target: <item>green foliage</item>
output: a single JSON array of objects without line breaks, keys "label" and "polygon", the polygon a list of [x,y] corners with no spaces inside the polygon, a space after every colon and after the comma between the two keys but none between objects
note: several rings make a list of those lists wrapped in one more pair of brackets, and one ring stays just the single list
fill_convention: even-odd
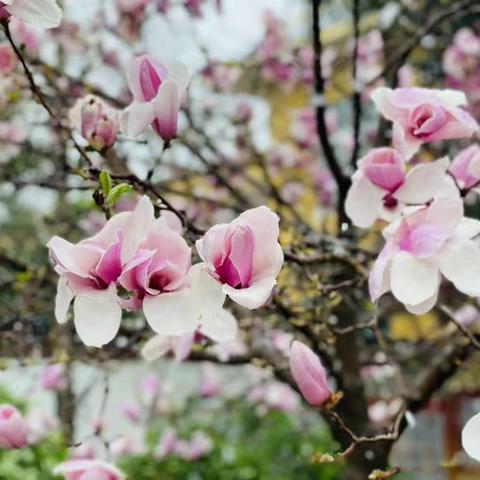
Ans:
[{"label": "green foliage", "polygon": [[[312,479],[333,480],[338,479],[339,465],[313,465],[310,460],[313,452],[331,452],[336,449],[325,427],[316,416],[302,415],[292,416],[279,412],[271,412],[261,417],[257,415],[251,405],[237,406],[226,412],[215,415],[209,419],[209,427],[202,426],[203,430],[213,439],[215,447],[211,454],[200,460],[191,463],[173,456],[163,460],[157,460],[151,455],[125,459],[120,465],[130,478],[137,480],[171,480],[175,479],[196,480],[308,480]],[[179,433],[186,438],[200,425],[193,423]]]},{"label": "green foliage", "polygon": [[52,470],[54,466],[64,461],[67,456],[67,450],[64,445],[63,439],[59,436],[55,436],[38,445],[18,450],[0,450],[0,480],[59,480],[58,476],[53,475]]}]

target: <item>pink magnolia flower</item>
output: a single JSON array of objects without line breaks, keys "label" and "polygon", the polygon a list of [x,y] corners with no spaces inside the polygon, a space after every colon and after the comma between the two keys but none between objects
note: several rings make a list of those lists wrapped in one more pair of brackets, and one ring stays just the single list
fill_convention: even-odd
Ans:
[{"label": "pink magnolia flower", "polygon": [[9,449],[17,449],[25,447],[28,443],[27,439],[28,431],[27,425],[21,413],[14,407],[11,405],[5,404],[0,406],[0,448]]},{"label": "pink magnolia flower", "polygon": [[332,393],[328,384],[326,372],[319,358],[311,349],[301,342],[295,341],[291,345],[290,362],[290,369],[293,377],[306,401],[311,405],[318,407],[322,405],[331,397]]},{"label": "pink magnolia flower", "polygon": [[46,390],[57,391],[61,391],[65,389],[67,385],[67,380],[65,374],[65,366],[62,364],[54,364],[48,366],[44,371],[41,377],[41,383],[42,387]]},{"label": "pink magnolia flower", "polygon": [[428,164],[421,164],[414,167],[406,174],[405,163],[399,153],[394,149],[384,147],[371,150],[367,155],[358,161],[358,168],[352,177],[352,185],[347,195],[345,206],[346,212],[352,221],[354,225],[364,228],[371,226],[378,218],[390,221],[400,214],[406,204],[422,204],[432,199],[442,185],[446,167],[445,161],[441,160]]},{"label": "pink magnolia flower", "polygon": [[87,95],[86,97],[77,100],[75,104],[69,112],[70,121],[74,129],[81,133],[82,137],[86,139],[92,147],[99,151],[111,146],[115,143],[119,129],[118,112],[109,106],[101,99],[93,95]]},{"label": "pink magnolia flower", "polygon": [[150,2],[152,0],[116,0],[117,7],[121,12],[131,14],[139,13],[143,13],[143,12]]},{"label": "pink magnolia flower", "polygon": [[454,159],[449,169],[450,172],[454,177],[460,188],[465,189],[470,189],[475,186],[480,182],[480,147],[477,145],[473,145],[461,151]]},{"label": "pink magnolia flower", "polygon": [[453,90],[434,90],[419,88],[401,88],[394,90],[384,87],[380,87],[373,91],[371,97],[379,111],[384,117],[393,122],[393,134],[395,148],[407,159],[411,158],[418,150],[422,144],[443,140],[470,137],[477,131],[478,126],[475,120],[464,110],[458,107],[467,103],[464,93]]},{"label": "pink magnolia flower", "polygon": [[370,273],[369,284],[371,299],[375,301],[386,292],[391,291],[395,298],[404,304],[409,311],[416,314],[422,314],[431,309],[436,303],[442,275],[452,282],[459,291],[471,296],[480,296],[480,249],[472,239],[480,233],[480,221],[463,217],[463,202],[458,196],[445,196],[436,198],[429,206],[415,209],[393,223],[383,231],[387,242],[379,255]]},{"label": "pink magnolia flower", "polygon": [[141,378],[139,385],[140,393],[143,403],[147,405],[151,405],[154,400],[159,396],[161,389],[160,380],[156,375],[152,374],[148,374]]},{"label": "pink magnolia flower", "polygon": [[457,80],[466,80],[469,76],[478,72],[478,67],[480,63],[480,36],[477,36],[470,28],[462,28],[456,33],[452,44],[446,50],[443,57],[443,68],[446,74]]},{"label": "pink magnolia flower", "polygon": [[480,445],[479,441],[480,435],[480,414],[475,414],[467,423],[464,428],[462,432],[462,445],[466,453],[471,457],[476,460],[480,462]]},{"label": "pink magnolia flower", "polygon": [[60,25],[62,17],[62,11],[54,0],[2,0],[0,3],[0,18],[8,18],[11,16],[37,27],[48,29],[57,27]]},{"label": "pink magnolia flower", "polygon": [[57,236],[52,237],[47,245],[55,265],[55,269],[60,276],[57,290],[55,314],[58,323],[64,323],[67,319],[67,313],[71,302],[74,297],[74,321],[77,332],[82,341],[87,345],[100,347],[113,339],[119,328],[122,314],[121,301],[117,294],[117,282],[122,274],[123,268],[133,257],[143,237],[145,230],[150,228],[154,218],[153,206],[147,196],[140,199],[134,211],[120,213],[113,216],[97,234],[75,245]]},{"label": "pink magnolia flower", "polygon": [[131,400],[123,403],[121,410],[123,415],[129,420],[134,423],[138,423],[142,417],[142,413],[140,405],[136,402]]},{"label": "pink magnolia flower", "polygon": [[202,264],[197,264],[190,269],[185,288],[155,296],[146,296],[143,301],[143,311],[148,322],[154,331],[161,335],[172,336],[178,336],[198,331],[202,334],[218,342],[227,341],[234,339],[237,331],[236,321],[232,314],[223,308],[225,296],[220,284],[212,277]]},{"label": "pink magnolia flower", "polygon": [[267,207],[263,206],[243,212],[239,217],[229,224],[219,224],[209,229],[203,238],[196,243],[197,251],[211,273],[222,285],[223,292],[238,304],[250,309],[258,308],[266,302],[275,284],[283,263],[283,253],[278,240],[279,235],[278,216]]},{"label": "pink magnolia flower", "polygon": [[200,382],[200,395],[207,398],[219,396],[221,394],[222,386],[221,378],[220,378],[218,370],[214,365],[209,363],[204,366]]},{"label": "pink magnolia flower", "polygon": [[168,142],[176,136],[178,115],[186,94],[189,81],[189,75],[185,66],[179,63],[165,65],[153,57],[149,56],[141,56],[132,60],[127,73],[129,88],[133,95],[133,103],[122,113],[122,124],[124,132],[130,136],[136,137],[145,131],[149,124],[163,140]]},{"label": "pink magnolia flower", "polygon": [[9,75],[13,71],[16,66],[18,62],[17,58],[10,44],[4,44],[0,45],[0,72],[5,75]]},{"label": "pink magnolia flower", "polygon": [[174,353],[175,359],[179,362],[186,360],[189,356],[191,352],[196,334],[195,332],[191,332],[178,336],[171,336],[157,335],[148,340],[143,347],[141,352],[142,356],[146,361],[151,362],[162,357],[171,351]]},{"label": "pink magnolia flower", "polygon": [[30,56],[35,56],[38,54],[42,33],[39,29],[22,21],[12,17],[9,22],[9,28],[13,39],[18,46],[23,46]]},{"label": "pink magnolia flower", "polygon": [[241,74],[241,70],[237,67],[211,61],[203,70],[202,75],[206,81],[213,89],[221,92],[229,89],[237,82]]},{"label": "pink magnolia flower", "polygon": [[176,431],[173,429],[167,429],[160,439],[154,453],[155,458],[163,459],[169,456],[177,453],[178,449],[178,439]]},{"label": "pink magnolia flower", "polygon": [[248,399],[251,403],[257,404],[262,412],[272,410],[290,413],[294,412],[299,407],[299,399],[297,394],[289,385],[279,382],[270,381],[256,386],[249,392]]},{"label": "pink magnolia flower", "polygon": [[201,8],[205,1],[206,0],[184,0],[184,6],[193,17],[201,17],[202,13]]},{"label": "pink magnolia flower", "polygon": [[109,448],[109,453],[115,458],[139,455],[143,453],[145,449],[145,445],[142,437],[136,432],[119,436],[110,443]]},{"label": "pink magnolia flower", "polygon": [[189,461],[195,461],[208,455],[213,449],[213,443],[210,437],[208,437],[205,433],[200,431],[193,432],[193,434],[187,447],[183,453],[182,457]]},{"label": "pink magnolia flower", "polygon": [[100,460],[70,460],[55,467],[53,471],[54,475],[62,475],[65,480],[124,480],[125,476],[118,468],[111,464]]},{"label": "pink magnolia flower", "polygon": [[84,442],[70,449],[69,458],[79,460],[93,460],[96,455],[94,447],[88,443]]}]

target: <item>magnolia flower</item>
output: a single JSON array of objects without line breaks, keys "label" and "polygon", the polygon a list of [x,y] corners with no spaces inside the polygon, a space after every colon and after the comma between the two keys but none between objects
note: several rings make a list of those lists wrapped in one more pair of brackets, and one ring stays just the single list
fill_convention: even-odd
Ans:
[{"label": "magnolia flower", "polygon": [[197,331],[219,342],[231,340],[235,337],[237,329],[236,321],[232,314],[223,308],[225,295],[217,281],[207,272],[202,264],[197,264],[190,269],[187,287],[173,292],[169,292],[156,296],[146,296],[143,301],[143,310],[146,318],[152,329],[161,335],[178,336]]},{"label": "magnolia flower", "polygon": [[153,216],[153,207],[148,197],[141,197],[134,211],[120,213],[112,217],[96,235],[77,244],[73,244],[57,236],[52,237],[47,245],[55,265],[55,269],[60,276],[58,284],[55,309],[56,320],[60,323],[66,322],[69,305],[74,297],[74,320],[77,333],[83,342],[87,345],[100,347],[113,339],[119,328],[122,314],[121,301],[117,294],[116,283],[122,272],[122,266],[132,258],[140,243],[145,230],[150,227]]},{"label": "magnolia flower", "polygon": [[257,308],[265,304],[275,284],[283,263],[283,253],[278,240],[279,235],[278,216],[267,207],[263,206],[243,212],[239,217],[229,224],[222,224],[216,225],[208,230],[203,239],[197,241],[196,246],[198,253],[215,279],[222,284],[223,292],[238,304],[250,309]]},{"label": "magnolia flower", "polygon": [[358,169],[352,177],[352,185],[347,195],[345,206],[346,212],[355,226],[365,228],[370,226],[379,218],[390,221],[400,214],[406,204],[422,204],[432,199],[442,184],[446,167],[445,162],[441,160],[428,164],[423,164],[413,167],[409,172],[405,174],[405,162],[396,150],[387,147],[373,149],[364,157],[358,161]]},{"label": "magnolia flower", "polygon": [[177,336],[171,336],[157,335],[148,340],[143,347],[141,353],[142,356],[146,361],[151,362],[166,355],[168,352],[172,351],[177,361],[181,362],[188,358],[191,352],[196,334],[195,332],[190,332],[183,335]]},{"label": "magnolia flower", "polygon": [[371,97],[379,111],[384,117],[393,122],[393,138],[395,147],[406,159],[410,159],[418,150],[422,144],[442,140],[470,137],[477,131],[478,126],[475,120],[465,111],[459,108],[467,103],[464,93],[453,90],[434,90],[418,88],[401,88],[394,90],[384,87],[380,87],[373,91]]},{"label": "magnolia flower", "polygon": [[62,475],[65,480],[123,480],[125,477],[121,471],[112,464],[99,460],[71,460],[56,466],[53,470],[54,475]]},{"label": "magnolia flower", "polygon": [[161,387],[159,378],[153,374],[148,374],[141,378],[139,383],[140,393],[143,403],[147,405],[151,405],[154,400],[158,397],[161,391]]},{"label": "magnolia flower", "polygon": [[200,395],[207,398],[219,396],[221,392],[222,387],[222,383],[219,374],[218,369],[214,367],[214,365],[207,363],[204,367],[202,373],[200,384]]},{"label": "magnolia flower", "polygon": [[77,100],[75,104],[69,112],[70,121],[74,129],[80,132],[83,138],[87,140],[93,148],[99,151],[114,144],[116,140],[119,128],[118,113],[101,99],[93,95],[87,95],[86,97]]},{"label": "magnolia flower", "polygon": [[122,113],[122,124],[124,132],[130,136],[136,137],[145,131],[150,124],[164,141],[168,142],[176,136],[178,115],[186,94],[186,90],[189,82],[189,76],[186,68],[183,64],[177,63],[166,66],[152,56],[140,56],[131,61],[128,71],[128,84],[133,96],[133,103]]},{"label": "magnolia flower", "polygon": [[442,275],[452,282],[459,291],[471,296],[480,296],[480,249],[472,239],[480,233],[480,221],[463,217],[463,203],[459,197],[448,196],[436,198],[429,206],[415,209],[383,230],[386,242],[371,271],[369,279],[369,287],[372,300],[376,301],[380,296],[389,291],[413,313],[422,314],[431,309],[436,302]]},{"label": "magnolia flower", "polygon": [[183,458],[189,461],[195,461],[208,455],[213,449],[213,443],[211,439],[204,433],[200,431],[197,431],[193,433],[188,446],[182,454]]},{"label": "magnolia flower", "polygon": [[10,44],[7,43],[0,45],[0,72],[5,75],[9,75],[13,71],[17,64],[18,60]]},{"label": "magnolia flower", "polygon": [[331,397],[332,393],[328,384],[326,372],[319,358],[311,349],[301,342],[295,341],[291,345],[290,360],[290,369],[293,377],[306,401],[313,406],[321,406]]},{"label": "magnolia flower", "polygon": [[264,410],[273,410],[290,413],[294,412],[299,407],[299,399],[297,394],[289,385],[279,382],[267,382],[252,389],[248,396],[249,401],[260,406]]},{"label": "magnolia flower", "polygon": [[172,429],[167,429],[160,439],[158,444],[155,449],[154,454],[155,458],[162,459],[170,455],[176,454],[178,449],[178,439],[176,431]]},{"label": "magnolia flower", "polygon": [[480,183],[480,147],[477,145],[473,145],[461,151],[454,159],[449,169],[449,171],[454,177],[460,188],[465,189],[470,189]]},{"label": "magnolia flower", "polygon": [[6,404],[4,405],[0,405],[0,448],[7,449],[17,449],[25,447],[28,443],[27,437],[28,433],[28,427],[22,415],[16,408],[11,405]]},{"label": "magnolia flower", "polygon": [[121,408],[121,411],[124,416],[133,423],[137,423],[141,420],[142,414],[141,408],[139,404],[133,400],[129,400],[124,403]]},{"label": "magnolia flower", "polygon": [[8,18],[11,16],[35,26],[46,29],[58,27],[60,25],[62,17],[62,11],[54,0],[2,0],[0,3],[0,18]]},{"label": "magnolia flower", "polygon": [[9,27],[12,37],[17,45],[24,47],[30,56],[37,56],[41,39],[42,31],[35,27],[15,18],[11,18],[9,22]]},{"label": "magnolia flower", "polygon": [[464,428],[462,432],[462,445],[466,453],[475,460],[480,461],[480,444],[479,440],[480,436],[480,414],[475,414],[467,423]]},{"label": "magnolia flower", "polygon": [[65,365],[61,364],[54,364],[47,367],[42,374],[41,379],[41,386],[46,390],[57,391],[61,391],[65,389],[67,385],[67,380],[65,374]]}]

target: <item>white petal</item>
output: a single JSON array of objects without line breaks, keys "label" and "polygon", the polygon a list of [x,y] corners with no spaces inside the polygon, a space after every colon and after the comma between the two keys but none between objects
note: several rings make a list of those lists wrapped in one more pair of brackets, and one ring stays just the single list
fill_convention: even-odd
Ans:
[{"label": "white petal", "polygon": [[62,324],[67,321],[67,316],[68,310],[73,299],[74,295],[68,285],[66,278],[62,274],[59,278],[57,286],[57,290],[55,302],[55,317],[58,323]]},{"label": "white petal", "polygon": [[454,284],[457,289],[466,294],[472,296],[480,296],[480,249],[474,241],[470,240],[452,241],[447,244],[440,254],[440,269],[443,275]]},{"label": "white petal", "polygon": [[174,62],[166,65],[168,73],[168,80],[172,80],[176,84],[179,94],[180,102],[183,102],[188,85],[190,80],[190,76],[188,70],[185,65],[179,62]]},{"label": "white petal", "polygon": [[151,200],[144,194],[139,200],[135,208],[131,213],[130,221],[125,229],[124,239],[122,249],[122,262],[125,263],[129,261],[137,251],[139,245],[149,232],[155,221],[154,210]]},{"label": "white petal", "polygon": [[235,302],[249,309],[255,309],[264,305],[267,301],[271,293],[273,288],[276,284],[276,280],[275,277],[267,277],[253,283],[250,287],[246,288],[238,289],[233,288],[227,284],[223,285],[223,292],[227,295]]},{"label": "white petal", "polygon": [[60,25],[62,17],[62,11],[55,1],[56,0],[15,0],[12,4],[6,7],[6,10],[13,16],[18,19],[37,27],[48,29],[57,27]]},{"label": "white petal", "polygon": [[480,221],[472,218],[464,217],[460,222],[454,232],[455,237],[462,238],[467,238],[469,239],[475,237],[480,234]]},{"label": "white petal", "polygon": [[182,335],[193,331],[198,327],[190,308],[190,293],[188,288],[180,291],[169,293],[163,293],[157,296],[147,296],[143,301],[143,310],[148,323],[155,332],[161,335]]},{"label": "white petal", "polygon": [[122,311],[118,303],[118,299],[113,288],[96,294],[81,296],[77,296],[74,302],[74,321],[77,333],[82,341],[89,346],[100,347],[108,343],[114,338],[118,331],[120,326]]},{"label": "white petal", "polygon": [[235,318],[232,313],[223,308],[220,312],[213,316],[203,320],[200,332],[217,342],[225,342],[234,340],[237,335],[237,323]]},{"label": "white petal", "polygon": [[154,110],[153,103],[149,102],[145,102],[132,103],[126,110],[124,110],[121,115],[121,124],[123,133],[127,136],[132,137],[136,137],[143,133],[154,120]]},{"label": "white petal", "polygon": [[466,453],[471,457],[480,462],[480,414],[477,414],[470,419],[465,426],[462,432],[462,445]]},{"label": "white petal", "polygon": [[445,172],[444,163],[440,160],[430,164],[423,164],[413,167],[406,176],[405,182],[394,194],[395,198],[409,204],[419,204],[427,202],[433,198],[442,185]]},{"label": "white petal", "polygon": [[425,301],[415,305],[410,305],[406,304],[405,306],[407,310],[411,313],[415,315],[422,315],[426,313],[432,309],[435,305],[437,301],[438,297],[438,290],[432,297],[426,300]]},{"label": "white petal", "polygon": [[147,362],[151,362],[163,356],[171,349],[172,345],[171,338],[167,336],[161,335],[156,335],[147,341],[144,345],[141,351],[141,355]]},{"label": "white petal", "polygon": [[345,204],[345,212],[355,225],[362,228],[366,228],[372,225],[378,217],[378,209],[381,204],[384,193],[381,189],[377,187],[363,177],[361,177],[354,181],[348,192]]},{"label": "white petal", "polygon": [[193,266],[190,271],[191,281],[191,290],[190,294],[191,308],[195,318],[199,324],[203,324],[204,319],[208,319],[220,312],[222,309],[226,296],[222,289],[222,285],[210,275],[206,268],[206,264],[202,263]]},{"label": "white petal", "polygon": [[401,252],[394,256],[391,268],[390,277],[392,294],[402,303],[412,305],[416,305],[425,301],[432,297],[438,290],[440,279],[438,268],[433,262],[423,259],[418,259],[405,252]]}]

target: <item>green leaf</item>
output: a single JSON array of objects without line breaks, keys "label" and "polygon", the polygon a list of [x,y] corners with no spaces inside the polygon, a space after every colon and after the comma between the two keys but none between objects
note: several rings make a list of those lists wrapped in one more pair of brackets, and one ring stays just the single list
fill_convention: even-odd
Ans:
[{"label": "green leaf", "polygon": [[108,197],[112,189],[112,181],[110,176],[108,172],[104,171],[102,171],[99,176],[99,182],[105,197]]},{"label": "green leaf", "polygon": [[113,207],[123,194],[128,193],[132,191],[132,186],[124,183],[122,183],[112,188],[110,192],[107,197],[107,202],[110,207]]}]

